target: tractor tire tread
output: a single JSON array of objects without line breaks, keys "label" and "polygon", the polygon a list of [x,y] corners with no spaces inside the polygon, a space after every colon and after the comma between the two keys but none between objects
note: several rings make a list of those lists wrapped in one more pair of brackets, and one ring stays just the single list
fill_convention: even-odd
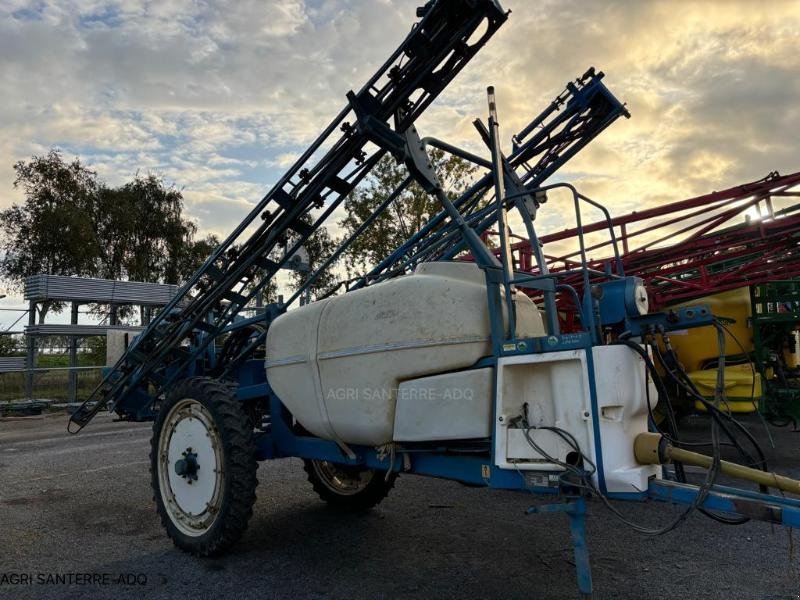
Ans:
[{"label": "tractor tire tread", "polygon": [[384,471],[375,471],[374,476],[365,489],[353,495],[337,494],[323,483],[313,467],[312,460],[304,459],[303,463],[307,478],[317,495],[332,508],[349,512],[366,512],[379,504],[386,498],[396,482],[397,474],[393,472],[387,479]]},{"label": "tractor tire tread", "polygon": [[[154,502],[162,524],[176,547],[196,556],[203,557],[218,555],[228,549],[243,536],[253,512],[253,506],[256,500],[257,474],[258,465],[250,420],[239,401],[233,396],[231,387],[212,378],[196,377],[179,382],[172,390],[154,422],[150,456],[151,483]],[[211,411],[220,432],[227,475],[221,514],[206,533],[196,537],[185,535],[174,526],[163,505],[159,488],[157,461],[160,428],[173,403],[188,397],[195,398]]]}]

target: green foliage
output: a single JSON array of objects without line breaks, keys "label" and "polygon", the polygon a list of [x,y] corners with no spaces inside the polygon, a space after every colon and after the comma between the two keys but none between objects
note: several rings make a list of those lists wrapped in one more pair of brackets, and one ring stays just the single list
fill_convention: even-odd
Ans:
[{"label": "green foliage", "polygon": [[15,356],[20,356],[24,355],[25,350],[23,346],[23,342],[20,337],[13,335],[0,335],[0,356],[4,357]]},{"label": "green foliage", "polygon": [[[428,194],[417,184],[413,182],[375,221],[350,247],[345,254],[346,268],[350,276],[364,271],[388,255],[422,227],[441,210],[441,205],[436,198]],[[338,223],[349,237],[400,184],[407,176],[406,168],[387,155],[379,163],[367,179],[366,184],[356,189],[345,201],[346,217]],[[433,148],[429,153],[434,168],[447,195],[452,199],[458,196],[466,188],[476,168],[466,161]]]},{"label": "green foliage", "polygon": [[20,288],[25,277],[40,273],[86,276],[96,274],[98,256],[92,220],[86,217],[92,214],[99,189],[96,174],[82,165],[77,159],[66,164],[57,150],[52,150],[44,157],[35,156],[28,162],[18,162],[13,166],[16,172],[15,187],[22,187],[26,202],[21,206],[16,204],[0,213],[0,229],[4,256],[0,262],[0,274],[16,288]]},{"label": "green foliage", "polygon": [[25,202],[0,212],[0,247],[4,251],[0,263],[0,276],[16,289],[22,288],[25,277],[41,273],[177,284],[188,278],[219,242],[213,235],[196,241],[196,225],[183,217],[183,199],[180,191],[155,175],[136,175],[133,180],[117,188],[109,187],[77,159],[67,164],[58,150],[51,150],[48,154],[15,163],[16,178],[14,186],[23,190]]},{"label": "green foliage", "polygon": [[86,364],[91,366],[102,365],[106,364],[106,357],[107,339],[103,336],[91,336],[86,339],[86,350],[83,354]]},{"label": "green foliage", "polygon": [[[338,242],[331,236],[326,227],[321,227],[308,238],[303,246],[308,254],[308,263],[309,271],[292,271],[292,288],[296,290],[303,285],[307,277],[325,262],[336,249]],[[338,280],[332,264],[311,284],[310,290],[312,298],[317,298],[323,296],[335,286]],[[311,225],[311,219],[307,214],[301,219]],[[289,238],[289,245],[291,245],[294,238]]]}]

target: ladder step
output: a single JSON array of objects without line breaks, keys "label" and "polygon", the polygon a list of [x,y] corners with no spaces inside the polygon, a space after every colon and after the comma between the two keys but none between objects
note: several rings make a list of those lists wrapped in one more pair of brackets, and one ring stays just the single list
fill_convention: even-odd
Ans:
[{"label": "ladder step", "polygon": [[295,204],[295,199],[293,198],[286,192],[281,188],[276,190],[271,199],[284,209],[288,209],[287,210]]},{"label": "ladder step", "polygon": [[354,186],[349,182],[337,176],[333,176],[326,184],[326,188],[327,187],[341,196],[345,196],[351,192]]},{"label": "ladder step", "polygon": [[294,219],[296,220],[291,221],[289,225],[290,228],[304,237],[307,237],[313,233],[314,229],[310,224],[298,219]]},{"label": "ladder step", "polygon": [[247,299],[242,295],[235,292],[231,290],[227,290],[223,295],[224,298],[239,305],[239,306],[243,306],[247,303]]},{"label": "ladder step", "polygon": [[213,264],[206,267],[205,272],[209,277],[217,281],[221,280],[224,276],[224,272]]},{"label": "ladder step", "polygon": [[263,256],[259,256],[254,260],[254,264],[258,267],[272,273],[276,272],[278,269],[277,263]]}]

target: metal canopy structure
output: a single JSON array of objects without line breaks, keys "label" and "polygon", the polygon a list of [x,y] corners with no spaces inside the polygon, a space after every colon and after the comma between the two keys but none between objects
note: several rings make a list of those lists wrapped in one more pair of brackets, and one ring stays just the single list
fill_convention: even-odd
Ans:
[{"label": "metal canopy structure", "polygon": [[[26,396],[32,400],[34,391],[34,373],[37,361],[38,338],[50,336],[61,336],[69,338],[69,388],[68,397],[70,402],[77,401],[77,355],[80,338],[107,335],[110,330],[143,331],[150,319],[154,308],[166,305],[174,296],[179,286],[173,285],[131,281],[122,281],[41,274],[25,278],[24,298],[29,302],[28,324],[24,329],[26,340],[26,356],[24,360],[24,369],[26,377]],[[54,302],[71,303],[70,324],[36,323],[37,305]],[[98,304],[110,306],[107,324],[78,324],[78,317],[80,304]],[[136,327],[118,325],[117,307],[127,305],[140,307],[143,327]]]},{"label": "metal canopy structure", "polygon": [[[587,264],[594,269],[615,271],[621,265],[625,273],[643,278],[647,282],[651,304],[657,308],[719,292],[778,279],[787,279],[800,275],[800,202],[777,208],[778,199],[792,201],[800,195],[800,172],[782,176],[775,172],[760,180],[701,196],[603,220],[542,236],[539,240],[544,246],[548,268],[553,272],[567,271],[579,263],[580,251],[554,252],[548,250],[581,234],[605,234],[605,239],[585,247],[585,251],[592,254]],[[538,273],[534,251],[526,240],[513,245],[513,252],[520,270]],[[565,282],[581,287],[579,279],[566,277]],[[569,302],[565,300],[562,307],[568,308]]]},{"label": "metal canopy structure", "polygon": [[178,289],[177,285],[101,279],[40,274],[25,279],[24,300],[37,302],[52,301],[77,301],[83,303],[114,304],[122,305],[129,304],[141,306],[164,306],[175,296]]},{"label": "metal canopy structure", "polygon": [[106,325],[72,324],[36,324],[27,326],[24,331],[26,336],[73,336],[80,337],[105,336],[110,330],[131,331],[143,331],[144,327],[137,326],[117,325],[116,326]]}]

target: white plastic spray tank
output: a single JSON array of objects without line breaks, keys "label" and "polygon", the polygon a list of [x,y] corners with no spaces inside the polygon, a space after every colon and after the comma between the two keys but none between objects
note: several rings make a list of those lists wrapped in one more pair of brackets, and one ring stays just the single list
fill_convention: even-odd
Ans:
[{"label": "white plastic spray tank", "polygon": [[[270,386],[303,427],[319,437],[352,444],[381,445],[398,438],[394,436],[398,388],[418,378],[426,378],[425,390],[436,390],[442,386],[431,375],[442,374],[449,389],[460,388],[464,402],[461,406],[452,396],[445,398],[432,393],[421,402],[417,394],[403,412],[403,434],[406,439],[440,439],[488,435],[491,423],[490,369],[482,369],[483,375],[466,370],[491,352],[487,290],[483,272],[473,263],[433,262],[420,265],[415,273],[304,306],[280,316],[271,326],[267,338],[267,375]],[[524,294],[516,294],[517,336],[533,337],[546,334],[538,309]],[[437,421],[453,417],[445,431],[423,415],[410,415],[418,409],[436,415]],[[452,374],[463,369],[463,377]]]}]

